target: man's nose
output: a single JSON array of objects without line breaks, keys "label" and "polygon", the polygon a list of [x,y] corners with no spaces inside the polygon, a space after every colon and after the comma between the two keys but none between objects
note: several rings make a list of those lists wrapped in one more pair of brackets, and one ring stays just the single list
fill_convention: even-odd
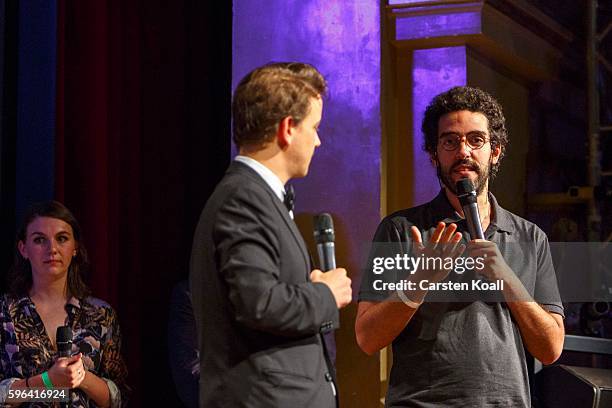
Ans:
[{"label": "man's nose", "polygon": [[472,149],[467,143],[465,140],[461,140],[463,141],[460,141],[459,145],[456,151],[456,155],[461,158],[465,158],[470,157],[470,156]]}]

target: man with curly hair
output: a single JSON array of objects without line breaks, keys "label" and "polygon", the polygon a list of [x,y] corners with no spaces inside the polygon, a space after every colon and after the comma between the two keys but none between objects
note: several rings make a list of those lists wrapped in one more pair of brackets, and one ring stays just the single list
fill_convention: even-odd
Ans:
[{"label": "man with curly hair", "polygon": [[[358,343],[366,353],[371,354],[393,344],[393,363],[386,400],[387,407],[529,407],[531,403],[527,365],[527,352],[545,364],[552,364],[561,354],[564,338],[563,311],[546,236],[536,225],[502,208],[489,191],[489,182],[497,172],[508,142],[505,120],[501,107],[493,97],[480,89],[469,87],[455,87],[435,97],[426,110],[422,125],[425,138],[424,148],[436,170],[443,190],[429,203],[394,213],[383,220],[377,230],[369,263],[362,281],[355,329]],[[456,261],[462,258],[481,259],[483,265],[464,273],[454,266],[415,267],[407,276],[406,285],[387,286],[381,289],[382,276],[390,283],[401,283],[398,270],[381,272],[377,256],[382,249],[387,254],[403,254],[424,258],[437,256]],[[484,240],[474,240],[470,235],[457,194],[456,182],[469,178],[475,187]],[[497,283],[495,294],[483,293],[473,282]],[[471,291],[462,287],[472,279]]]}]

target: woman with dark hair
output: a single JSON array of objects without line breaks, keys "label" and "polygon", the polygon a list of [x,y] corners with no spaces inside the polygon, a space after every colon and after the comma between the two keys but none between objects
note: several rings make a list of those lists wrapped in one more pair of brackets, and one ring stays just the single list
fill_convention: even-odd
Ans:
[{"label": "woman with dark hair", "polygon": [[[33,205],[26,215],[17,237],[15,261],[9,277],[9,292],[0,298],[0,404],[20,405],[8,397],[17,390],[27,390],[31,388],[70,388],[70,407],[118,407],[126,405],[128,388],[124,382],[128,372],[120,354],[121,335],[115,311],[105,302],[90,296],[90,291],[82,277],[88,266],[87,254],[78,223],[70,211],[59,202],[49,201]],[[71,357],[57,358],[56,331],[59,326],[69,326],[73,332]],[[40,403],[33,403],[32,406],[47,406]]]}]

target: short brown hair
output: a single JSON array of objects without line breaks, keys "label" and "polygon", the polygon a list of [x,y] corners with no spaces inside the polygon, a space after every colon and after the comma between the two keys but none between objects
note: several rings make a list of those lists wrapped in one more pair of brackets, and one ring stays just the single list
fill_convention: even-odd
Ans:
[{"label": "short brown hair", "polygon": [[310,98],[316,98],[325,94],[327,88],[326,81],[316,68],[309,64],[296,62],[284,62],[267,64],[252,71],[241,80],[234,93],[232,105],[232,117],[233,139],[237,147],[250,146],[257,146],[272,140],[276,132],[278,124],[286,117],[291,117],[296,124],[300,123],[309,112],[310,108]]}]

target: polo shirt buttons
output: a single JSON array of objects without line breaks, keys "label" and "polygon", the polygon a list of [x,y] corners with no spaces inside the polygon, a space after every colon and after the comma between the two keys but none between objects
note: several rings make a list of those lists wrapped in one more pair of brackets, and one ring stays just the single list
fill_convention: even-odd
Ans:
[{"label": "polo shirt buttons", "polygon": [[333,322],[331,321],[326,321],[321,325],[320,330],[321,333],[326,333],[332,330],[333,328]]}]

